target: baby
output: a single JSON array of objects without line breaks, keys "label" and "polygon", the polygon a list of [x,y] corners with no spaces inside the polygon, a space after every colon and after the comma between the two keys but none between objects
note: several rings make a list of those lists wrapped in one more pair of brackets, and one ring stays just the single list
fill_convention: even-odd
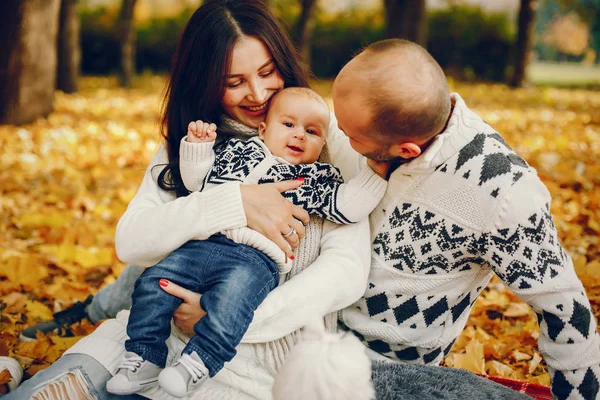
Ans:
[{"label": "baby", "polygon": [[[247,227],[226,231],[202,241],[190,241],[144,272],[136,283],[127,330],[129,338],[125,344],[127,352],[116,374],[107,384],[108,391],[117,394],[129,394],[141,391],[157,382],[171,396],[182,397],[199,389],[206,379],[215,375],[233,356],[253,317],[254,312],[269,292],[279,284],[280,273],[287,273],[291,266],[282,250],[266,237]],[[215,146],[216,126],[200,121],[190,123],[187,136],[181,141],[180,168],[183,181],[190,192],[226,182],[259,183],[304,178],[302,186],[283,195],[309,212],[337,223],[352,223],[366,218],[379,202],[385,192],[386,182],[366,166],[356,178],[345,184],[337,168],[318,161],[325,144],[330,116],[327,104],[318,94],[308,88],[286,88],[272,97],[266,119],[258,128],[258,136],[245,141],[232,138]],[[191,337],[181,356],[172,366],[165,368],[167,353],[165,342],[170,333],[170,319],[181,300],[162,291],[157,284],[159,277],[161,286],[171,281],[202,294],[201,305],[207,314],[194,327],[195,335]],[[283,235],[291,235],[295,233],[292,227]]]}]

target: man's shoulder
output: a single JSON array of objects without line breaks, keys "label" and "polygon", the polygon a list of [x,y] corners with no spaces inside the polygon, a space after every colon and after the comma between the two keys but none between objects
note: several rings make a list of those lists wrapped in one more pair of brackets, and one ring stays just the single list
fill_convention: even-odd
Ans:
[{"label": "man's shoulder", "polygon": [[506,189],[511,187],[526,175],[537,172],[531,166],[510,147],[499,133],[491,129],[474,134],[472,140],[466,144],[452,157],[438,166],[435,171],[438,174],[458,176],[467,183],[487,192],[494,198],[499,197]]}]

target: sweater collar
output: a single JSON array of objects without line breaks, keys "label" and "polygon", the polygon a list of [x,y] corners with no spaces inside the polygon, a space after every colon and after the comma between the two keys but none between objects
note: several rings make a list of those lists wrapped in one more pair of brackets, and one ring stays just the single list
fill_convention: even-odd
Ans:
[{"label": "sweater collar", "polygon": [[486,124],[472,111],[467,107],[463,99],[456,93],[452,93],[450,96],[453,106],[453,110],[446,129],[436,137],[422,154],[413,160],[400,166],[392,175],[398,172],[402,173],[415,172],[421,170],[429,170],[438,167],[449,159],[473,139],[475,133],[479,132],[479,124]]}]

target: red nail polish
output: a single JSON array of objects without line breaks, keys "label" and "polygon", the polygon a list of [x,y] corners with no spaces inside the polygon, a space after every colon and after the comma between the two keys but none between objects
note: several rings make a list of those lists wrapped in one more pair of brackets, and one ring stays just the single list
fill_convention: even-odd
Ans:
[{"label": "red nail polish", "polygon": [[293,256],[292,254],[289,258],[292,260],[296,259],[295,258],[294,254]]},{"label": "red nail polish", "polygon": [[164,287],[168,286],[169,282],[168,280],[164,279],[160,279],[159,283],[160,285],[160,286]]},{"label": "red nail polish", "polygon": [[306,179],[303,177],[298,177],[300,178],[296,178],[296,180],[300,181],[304,181]]}]

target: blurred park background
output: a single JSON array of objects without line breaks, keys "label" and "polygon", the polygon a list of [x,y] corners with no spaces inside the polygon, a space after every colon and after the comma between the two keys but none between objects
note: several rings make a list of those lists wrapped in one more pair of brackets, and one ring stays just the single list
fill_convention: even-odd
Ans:
[{"label": "blurred park background", "polygon": [[[72,327],[74,338],[40,337],[32,343],[19,343],[20,330],[93,293],[116,278],[124,267],[114,252],[114,228],[136,190],[145,169],[160,142],[158,127],[161,97],[172,53],[189,17],[202,1],[196,0],[2,0],[0,18],[0,284],[0,354],[17,357],[29,376],[46,367],[74,342],[96,328],[87,321]],[[600,0],[268,0],[269,6],[287,27],[314,74],[314,88],[329,100],[333,76],[362,46],[387,37],[403,37],[424,45],[445,69],[452,90],[460,93],[469,105],[500,133],[536,169],[553,196],[552,211],[561,239],[586,287],[596,318],[600,313],[600,92]],[[534,312],[494,279],[477,302],[466,328],[443,364],[480,373],[549,385],[548,373],[536,345],[539,330]]]}]

